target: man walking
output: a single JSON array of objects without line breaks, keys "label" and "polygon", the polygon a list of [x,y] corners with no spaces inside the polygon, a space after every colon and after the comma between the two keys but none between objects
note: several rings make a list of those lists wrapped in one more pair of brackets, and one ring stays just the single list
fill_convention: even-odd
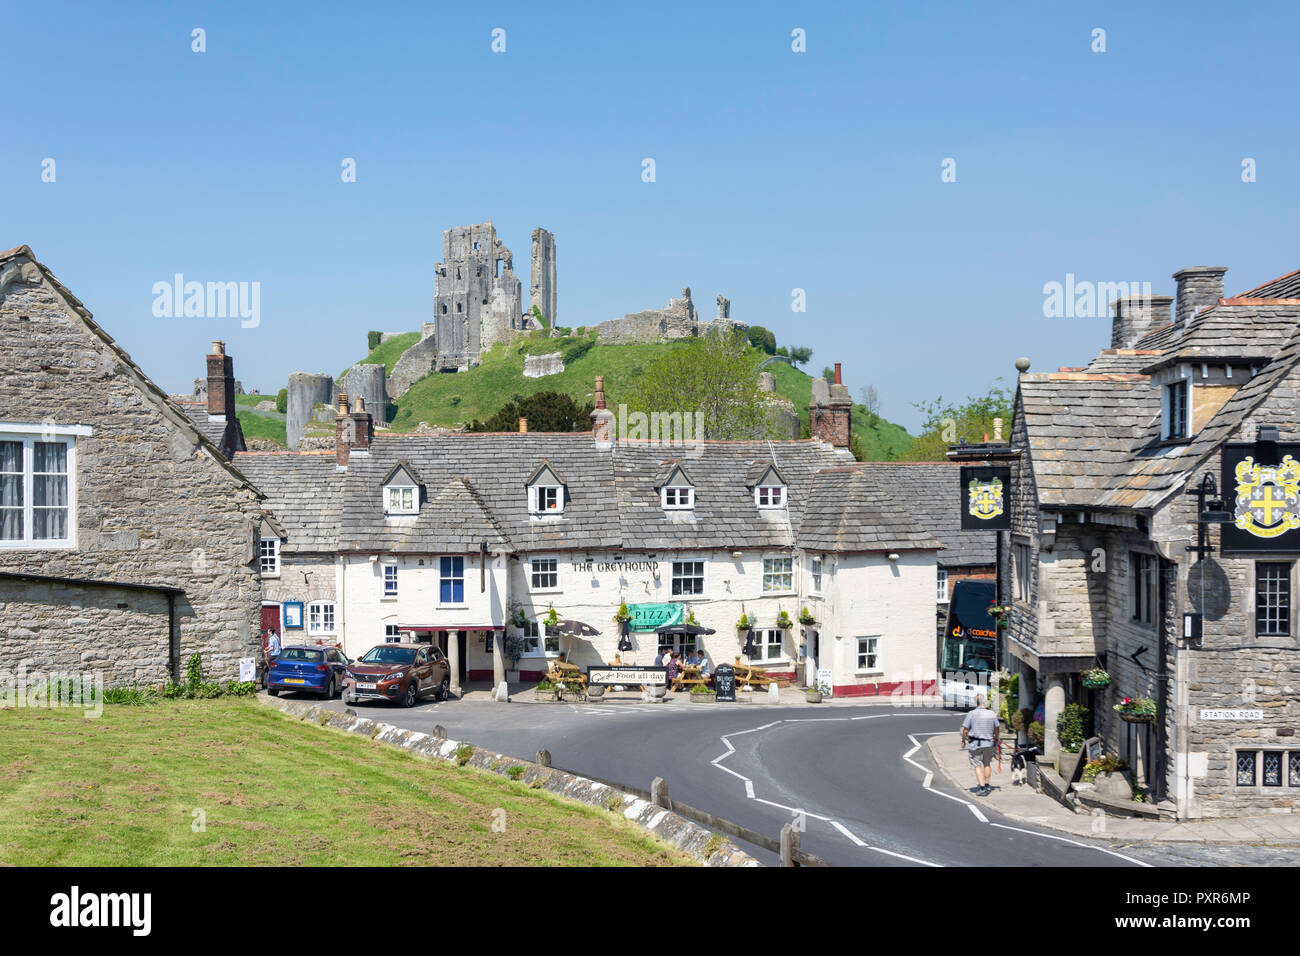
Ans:
[{"label": "man walking", "polygon": [[991,765],[1000,743],[1000,725],[997,717],[986,705],[986,698],[983,694],[976,696],[976,708],[968,713],[963,722],[961,733],[962,747],[968,750],[971,764],[977,780],[977,786],[972,792],[980,796],[987,796],[990,791]]}]

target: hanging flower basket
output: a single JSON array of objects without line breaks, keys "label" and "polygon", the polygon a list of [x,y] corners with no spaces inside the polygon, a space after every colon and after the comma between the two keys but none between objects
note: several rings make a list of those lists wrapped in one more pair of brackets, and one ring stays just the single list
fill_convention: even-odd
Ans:
[{"label": "hanging flower basket", "polygon": [[801,610],[799,617],[800,624],[806,627],[815,626],[818,622],[805,605]]},{"label": "hanging flower basket", "polygon": [[1090,669],[1082,674],[1081,678],[1081,682],[1084,687],[1090,689],[1101,689],[1107,687],[1111,684],[1111,680],[1110,675],[1102,668],[1099,667]]},{"label": "hanging flower basket", "polygon": [[735,626],[738,631],[747,631],[752,625],[752,621],[746,614],[742,613]]},{"label": "hanging flower basket", "polygon": [[988,609],[987,613],[997,621],[1000,622],[1004,621],[1010,610],[1010,605],[1005,605],[991,604]]},{"label": "hanging flower basket", "polygon": [[781,610],[778,614],[776,620],[776,627],[779,629],[790,629],[792,626],[792,622],[787,611]]},{"label": "hanging flower basket", "polygon": [[1121,719],[1129,723],[1152,723],[1157,717],[1157,706],[1153,699],[1125,697],[1122,701],[1113,708]]}]

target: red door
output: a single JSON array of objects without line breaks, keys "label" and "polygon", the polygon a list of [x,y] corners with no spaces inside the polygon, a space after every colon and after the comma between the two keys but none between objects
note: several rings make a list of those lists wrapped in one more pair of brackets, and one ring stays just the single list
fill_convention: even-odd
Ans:
[{"label": "red door", "polygon": [[280,635],[283,643],[283,634],[281,624],[281,607],[277,605],[262,605],[261,644],[263,654],[265,658],[268,642],[269,631],[273,628]]}]

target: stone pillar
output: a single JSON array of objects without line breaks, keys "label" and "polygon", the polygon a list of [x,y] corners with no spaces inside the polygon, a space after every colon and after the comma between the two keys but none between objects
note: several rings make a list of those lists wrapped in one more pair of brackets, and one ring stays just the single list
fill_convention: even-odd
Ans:
[{"label": "stone pillar", "polygon": [[461,696],[462,690],[459,680],[460,663],[459,658],[459,630],[448,630],[448,658],[450,669],[451,692],[459,698]]},{"label": "stone pillar", "polygon": [[289,450],[297,450],[307,424],[312,421],[316,404],[330,405],[334,400],[335,384],[332,376],[296,372],[290,374],[287,386],[286,427],[286,437]]},{"label": "stone pillar", "polygon": [[1056,726],[1057,720],[1065,706],[1065,692],[1064,675],[1059,673],[1046,674],[1044,717],[1045,756],[1049,762],[1058,760],[1061,752]]},{"label": "stone pillar", "polygon": [[493,650],[492,654],[493,670],[493,686],[494,692],[506,679],[502,643],[505,634],[504,629],[500,631],[493,631]]}]

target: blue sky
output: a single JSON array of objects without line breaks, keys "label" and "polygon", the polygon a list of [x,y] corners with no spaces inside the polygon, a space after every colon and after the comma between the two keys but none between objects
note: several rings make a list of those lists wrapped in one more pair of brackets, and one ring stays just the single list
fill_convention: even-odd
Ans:
[{"label": "blue sky", "polygon": [[[213,338],[225,338],[245,387],[278,390],[292,370],[336,372],[364,353],[366,330],[413,330],[430,318],[443,229],[492,218],[527,289],[530,231],[540,224],[557,237],[559,323],[576,327],[664,304],[685,285],[707,316],[719,291],[731,298],[733,317],[772,328],[780,343],[813,347],[812,370],[840,360],[851,389],[876,384],[887,416],[915,430],[914,401],[982,392],[1023,353],[1038,371],[1082,362],[1110,341],[1108,319],[1045,319],[1043,284],[1057,280],[1150,281],[1155,292],[1173,293],[1172,272],[1191,264],[1226,265],[1229,294],[1300,267],[1296,17],[1288,5],[1076,3],[706,4],[51,3],[32,22],[11,23],[0,72],[11,98],[0,146],[0,249],[27,242],[163,388],[187,391]],[[188,280],[260,282],[261,325],[245,329],[234,319],[154,318],[152,286],[180,271]],[[357,183],[340,181],[343,158],[357,160]],[[806,30],[807,53],[791,52],[792,29]],[[943,159],[955,159],[957,182],[940,182]],[[206,30],[206,53],[191,52],[193,28]],[[492,53],[492,29],[506,30],[506,53]],[[1093,29],[1106,30],[1106,53],[1091,52]],[[1257,182],[1241,182],[1245,157],[1256,160]],[[656,160],[656,182],[641,181],[643,158]],[[807,312],[791,311],[794,288],[806,290]],[[41,181],[43,159],[56,160],[56,182]]]}]

